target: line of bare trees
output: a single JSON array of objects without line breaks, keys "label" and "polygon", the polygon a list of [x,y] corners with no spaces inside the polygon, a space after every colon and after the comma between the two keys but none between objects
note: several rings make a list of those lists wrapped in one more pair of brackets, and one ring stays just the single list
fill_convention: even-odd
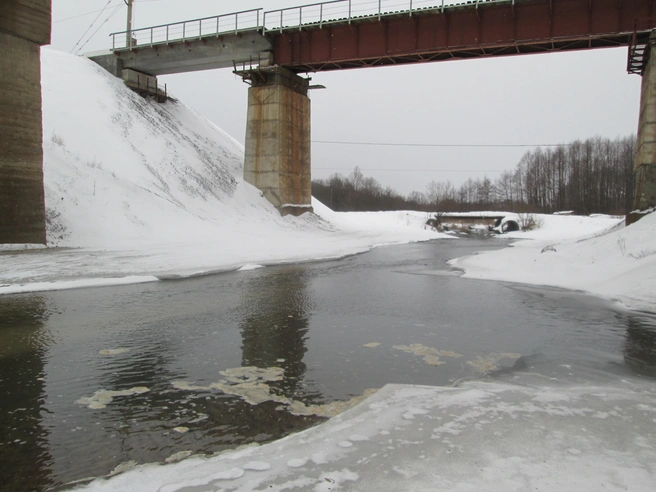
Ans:
[{"label": "line of bare trees", "polygon": [[337,211],[364,211],[408,209],[436,211],[502,210],[506,211],[551,213],[557,211],[571,210],[579,214],[602,213],[626,215],[632,208],[634,191],[634,159],[637,139],[633,136],[613,139],[597,137],[547,149],[539,148],[527,152],[513,170],[503,172],[494,182],[487,177],[467,180],[457,188],[449,181],[428,183],[425,193],[414,191],[407,197],[398,194],[391,187],[383,188],[374,178],[364,177],[358,166],[347,178],[336,173],[327,180],[312,181],[312,192],[315,197]]},{"label": "line of bare trees", "polygon": [[384,188],[378,181],[371,177],[365,177],[357,165],[347,178],[340,174],[333,174],[326,180],[312,180],[312,195],[327,206],[336,211],[378,211],[401,210],[429,210],[426,203],[413,201],[401,195],[388,186]]},{"label": "line of bare trees", "polygon": [[598,137],[546,149],[538,148],[525,154],[514,170],[504,172],[493,182],[487,178],[466,181],[457,189],[448,182],[430,182],[424,195],[431,208],[448,211],[462,211],[486,208],[522,212],[527,211],[549,213],[557,211],[572,210],[580,214],[600,213],[619,214],[629,213],[633,204],[634,188],[634,175],[633,171],[636,146],[635,135],[614,140]]}]

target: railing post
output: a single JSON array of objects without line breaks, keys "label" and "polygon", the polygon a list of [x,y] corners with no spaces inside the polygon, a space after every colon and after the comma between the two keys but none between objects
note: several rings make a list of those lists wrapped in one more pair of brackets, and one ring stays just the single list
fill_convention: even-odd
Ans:
[{"label": "railing post", "polygon": [[235,16],[235,34],[237,34],[238,30],[238,15],[240,14],[236,13]]},{"label": "railing post", "polygon": [[202,37],[202,19],[199,19],[199,41]]},{"label": "railing post", "polygon": [[280,31],[282,34],[283,30],[283,11],[281,8],[280,13]]},{"label": "railing post", "polygon": [[150,44],[152,48],[153,42],[153,38],[154,30],[152,27],[150,30],[151,37],[150,35]]},{"label": "railing post", "polygon": [[260,10],[257,10],[257,22],[256,20],[257,24],[256,26],[257,28],[258,31],[260,26],[259,24]]},{"label": "railing post", "polygon": [[186,22],[183,22],[183,43],[185,42],[186,38]]},{"label": "railing post", "polygon": [[303,30],[302,29],[302,10],[303,6],[299,7],[299,31]]},{"label": "railing post", "polygon": [[320,4],[320,28],[322,28],[323,20],[323,4],[324,3]]},{"label": "railing post", "polygon": [[166,43],[168,46],[169,42],[169,25],[167,25],[166,28]]},{"label": "railing post", "polygon": [[410,5],[409,16],[412,17],[412,14],[413,2],[414,1],[410,0]]},{"label": "railing post", "polygon": [[381,13],[382,7],[382,0],[379,0],[378,4],[378,8],[379,12],[378,13],[378,18],[380,22],[381,18],[382,12]]},{"label": "railing post", "polygon": [[112,51],[116,50],[115,49],[115,34],[113,34],[111,35],[113,39],[112,40]]},{"label": "railing post", "polygon": [[263,13],[262,31],[262,35],[265,35],[266,27],[266,12]]},{"label": "railing post", "polygon": [[352,3],[352,0],[349,0],[349,5],[348,18],[348,22],[350,25],[351,21]]}]

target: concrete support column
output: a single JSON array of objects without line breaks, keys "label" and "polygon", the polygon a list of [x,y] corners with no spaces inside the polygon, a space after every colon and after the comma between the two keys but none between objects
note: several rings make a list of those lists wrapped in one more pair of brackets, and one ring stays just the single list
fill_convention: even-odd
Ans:
[{"label": "concrete support column", "polygon": [[43,174],[41,75],[40,66],[40,46],[50,42],[50,19],[51,5],[50,0],[1,0],[0,5],[0,243],[46,243],[44,191]]},{"label": "concrete support column", "polygon": [[244,179],[262,191],[265,197],[285,215],[289,214],[298,215],[312,210],[311,201],[311,181],[310,100],[307,94],[310,80],[298,76],[289,71],[279,67],[245,73],[241,73],[243,77],[251,82],[248,94],[248,108],[245,150]]},{"label": "concrete support column", "polygon": [[[648,60],[642,78],[637,150],[634,169],[636,186],[635,191],[635,202],[634,211],[642,211],[656,207],[656,30],[651,32],[648,50]],[[633,223],[643,215],[638,213],[631,213],[627,218],[627,223]]]}]

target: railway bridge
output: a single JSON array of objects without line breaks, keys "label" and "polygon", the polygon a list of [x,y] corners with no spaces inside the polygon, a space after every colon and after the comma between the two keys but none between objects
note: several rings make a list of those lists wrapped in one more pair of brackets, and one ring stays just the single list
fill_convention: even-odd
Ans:
[{"label": "railway bridge", "polygon": [[656,26],[656,12],[653,0],[471,0],[467,1],[431,0],[380,0],[376,1],[337,0],[270,11],[257,9],[112,34],[112,52],[93,59],[131,85],[151,87],[158,94],[156,75],[230,67],[252,86],[249,90],[244,178],[259,189],[283,213],[300,213],[311,209],[310,142],[310,79],[302,75],[312,72],[383,66],[624,46],[628,48],[627,70],[643,76],[638,154],[634,168],[638,179],[636,209],[642,210],[656,206],[656,71],[650,62],[650,33]]}]

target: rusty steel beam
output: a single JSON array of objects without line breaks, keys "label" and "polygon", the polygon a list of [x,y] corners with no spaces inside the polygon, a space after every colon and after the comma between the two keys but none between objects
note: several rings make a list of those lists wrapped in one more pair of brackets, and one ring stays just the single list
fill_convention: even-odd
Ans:
[{"label": "rusty steel beam", "polygon": [[509,0],[505,2],[473,2],[443,9],[438,8],[386,17],[374,16],[320,26],[305,26],[280,32],[266,33],[273,45],[273,63],[297,73],[375,66],[547,52],[555,52],[630,45],[635,36],[646,41],[650,30],[656,28],[656,0]]}]

